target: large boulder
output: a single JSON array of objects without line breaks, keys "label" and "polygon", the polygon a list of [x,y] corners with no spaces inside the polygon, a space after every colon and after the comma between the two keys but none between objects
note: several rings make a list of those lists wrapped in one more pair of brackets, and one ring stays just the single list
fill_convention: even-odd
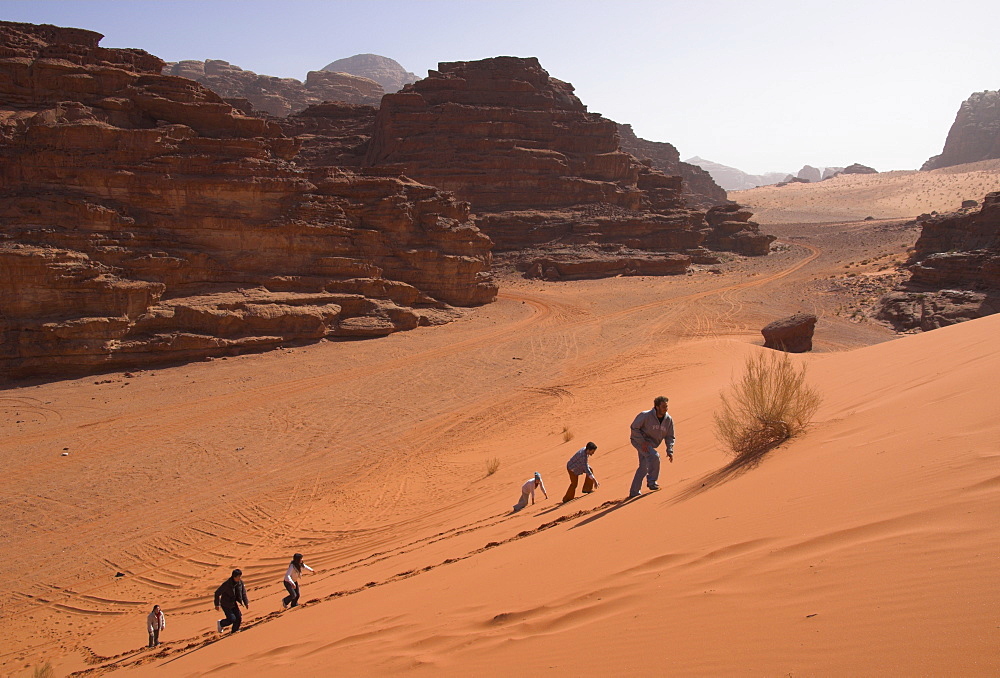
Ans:
[{"label": "large boulder", "polygon": [[775,321],[765,326],[761,331],[765,341],[765,347],[792,353],[809,352],[812,348],[812,339],[817,319],[816,315],[805,313],[797,313],[786,318]]}]

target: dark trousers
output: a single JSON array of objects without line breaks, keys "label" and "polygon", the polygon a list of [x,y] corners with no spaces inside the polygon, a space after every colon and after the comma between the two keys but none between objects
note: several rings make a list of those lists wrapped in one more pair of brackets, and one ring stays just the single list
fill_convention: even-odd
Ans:
[{"label": "dark trousers", "polygon": [[[570,479],[570,485],[562,501],[566,502],[574,498],[578,482],[579,476],[571,471],[568,471]],[[593,491],[593,480],[591,476],[587,475],[582,488],[582,493],[588,493]]]},{"label": "dark trousers", "polygon": [[156,629],[149,634],[149,642],[148,647],[153,647],[159,644],[158,638],[159,630],[160,629]]},{"label": "dark trousers", "polygon": [[289,595],[282,599],[282,604],[289,607],[294,607],[298,604],[300,593],[298,584],[292,584],[287,581],[283,581],[285,587],[289,594]]},{"label": "dark trousers", "polygon": [[242,615],[238,605],[231,608],[223,607],[222,609],[225,615],[226,619],[220,623],[222,628],[232,625],[232,632],[237,632],[240,628],[242,621]]}]

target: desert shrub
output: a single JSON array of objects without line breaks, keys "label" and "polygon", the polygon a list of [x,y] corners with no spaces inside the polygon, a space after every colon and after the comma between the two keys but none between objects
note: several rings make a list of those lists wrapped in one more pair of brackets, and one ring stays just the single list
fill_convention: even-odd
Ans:
[{"label": "desert shrub", "polygon": [[567,427],[563,427],[562,436],[564,442],[568,442],[574,438],[574,433]]},{"label": "desert shrub", "polygon": [[486,462],[486,476],[490,476],[496,473],[500,466],[500,459],[497,457],[490,457]]},{"label": "desert shrub", "polygon": [[41,666],[33,667],[32,678],[54,678],[54,670],[50,663],[47,663]]},{"label": "desert shrub", "polygon": [[737,462],[756,462],[767,452],[786,440],[802,432],[815,414],[821,401],[820,395],[805,383],[805,367],[796,370],[786,352],[767,352],[754,355],[747,359],[742,377],[733,381],[729,394],[721,394],[721,408],[714,414],[716,430]]}]

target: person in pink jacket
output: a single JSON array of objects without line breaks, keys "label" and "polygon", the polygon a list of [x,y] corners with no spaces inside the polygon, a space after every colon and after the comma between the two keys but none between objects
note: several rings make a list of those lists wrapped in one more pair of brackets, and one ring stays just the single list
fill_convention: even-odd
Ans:
[{"label": "person in pink jacket", "polygon": [[149,636],[148,647],[152,648],[160,644],[159,639],[159,632],[165,629],[165,617],[159,605],[154,605],[151,612],[147,616],[147,629]]}]

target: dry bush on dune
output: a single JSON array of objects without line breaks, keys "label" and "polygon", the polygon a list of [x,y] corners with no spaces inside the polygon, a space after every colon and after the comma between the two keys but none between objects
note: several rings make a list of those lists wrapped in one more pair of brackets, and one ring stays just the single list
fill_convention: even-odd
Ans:
[{"label": "dry bush on dune", "polygon": [[562,435],[564,442],[568,442],[574,438],[574,433],[567,427],[563,427]]},{"label": "dry bush on dune", "polygon": [[38,667],[39,666],[33,667],[32,678],[54,678],[54,670],[50,663],[46,663],[45,665]]},{"label": "dry bush on dune", "polygon": [[729,394],[721,394],[722,406],[715,414],[716,431],[734,456],[734,464],[753,464],[759,461],[767,452],[786,440],[802,432],[815,414],[821,401],[820,395],[805,383],[805,368],[795,369],[787,353],[780,352],[767,352],[751,356],[747,359],[742,379],[734,380]]},{"label": "dry bush on dune", "polygon": [[497,457],[491,457],[486,462],[486,477],[490,476],[496,473],[500,466],[500,459]]}]

